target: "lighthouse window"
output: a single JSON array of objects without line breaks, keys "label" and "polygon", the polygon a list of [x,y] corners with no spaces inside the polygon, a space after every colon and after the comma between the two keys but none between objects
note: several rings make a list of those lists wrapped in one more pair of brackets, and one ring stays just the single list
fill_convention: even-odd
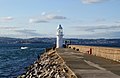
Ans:
[{"label": "lighthouse window", "polygon": [[62,32],[61,28],[60,30],[57,31]]}]

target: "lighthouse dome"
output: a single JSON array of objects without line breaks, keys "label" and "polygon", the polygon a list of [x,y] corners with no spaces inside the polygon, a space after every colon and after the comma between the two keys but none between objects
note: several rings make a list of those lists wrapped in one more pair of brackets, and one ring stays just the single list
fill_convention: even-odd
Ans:
[{"label": "lighthouse dome", "polygon": [[60,23],[57,28],[58,29],[63,29]]}]

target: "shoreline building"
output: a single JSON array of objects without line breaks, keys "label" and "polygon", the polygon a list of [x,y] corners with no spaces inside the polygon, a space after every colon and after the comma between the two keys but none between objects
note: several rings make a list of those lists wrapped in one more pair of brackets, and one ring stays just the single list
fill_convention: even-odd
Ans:
[{"label": "shoreline building", "polygon": [[57,28],[57,37],[56,48],[62,48],[63,46],[63,29],[60,23]]}]

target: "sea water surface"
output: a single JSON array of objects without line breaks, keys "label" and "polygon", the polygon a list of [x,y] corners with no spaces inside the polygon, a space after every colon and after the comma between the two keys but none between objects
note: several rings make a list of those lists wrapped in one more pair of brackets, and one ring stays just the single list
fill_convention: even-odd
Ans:
[{"label": "sea water surface", "polygon": [[[38,45],[34,44],[20,45],[13,44],[15,45],[10,44],[12,45],[4,44],[6,45],[0,45],[0,78],[12,78],[16,77],[21,74],[25,72],[25,67],[26,67],[34,63],[34,62],[37,58],[37,56],[44,52],[45,48],[51,47],[54,45],[50,44],[36,44]],[[29,48],[25,49],[21,49],[22,46],[26,46]]]}]

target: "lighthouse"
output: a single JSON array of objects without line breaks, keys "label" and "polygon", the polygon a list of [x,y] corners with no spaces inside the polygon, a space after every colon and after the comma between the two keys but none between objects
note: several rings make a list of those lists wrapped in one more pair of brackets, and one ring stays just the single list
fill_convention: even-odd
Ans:
[{"label": "lighthouse", "polygon": [[61,25],[58,25],[57,30],[57,39],[56,48],[62,48],[63,46],[63,29]]}]

